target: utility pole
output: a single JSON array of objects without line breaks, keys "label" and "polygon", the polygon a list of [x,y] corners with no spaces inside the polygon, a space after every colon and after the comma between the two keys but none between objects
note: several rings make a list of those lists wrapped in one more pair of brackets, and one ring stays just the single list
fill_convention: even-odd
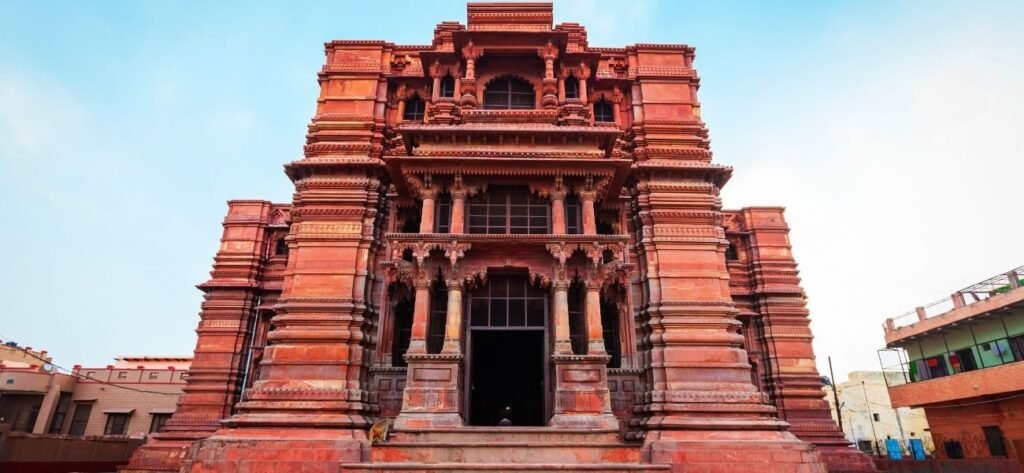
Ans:
[{"label": "utility pole", "polygon": [[836,384],[836,380],[832,366],[831,357],[832,356],[828,356],[828,361],[830,373],[831,386],[834,398],[838,423],[841,430],[845,437],[845,431],[843,425],[841,410],[840,406],[840,402],[838,398]]}]

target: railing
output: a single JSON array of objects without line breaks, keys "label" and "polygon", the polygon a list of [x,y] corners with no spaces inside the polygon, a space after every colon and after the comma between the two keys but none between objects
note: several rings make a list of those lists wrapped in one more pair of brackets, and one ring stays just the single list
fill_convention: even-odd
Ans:
[{"label": "railing", "polygon": [[884,329],[887,333],[898,327],[906,326],[949,311],[985,300],[996,295],[1008,292],[1013,289],[1024,286],[1024,265],[1002,274],[997,275],[957,291],[945,298],[940,299],[887,319]]},{"label": "railing", "polygon": [[888,387],[928,380],[981,369],[1003,365],[1024,360],[1024,334],[1019,334],[979,343],[955,350],[950,350],[922,359],[910,360],[903,348],[878,350],[881,367]]}]

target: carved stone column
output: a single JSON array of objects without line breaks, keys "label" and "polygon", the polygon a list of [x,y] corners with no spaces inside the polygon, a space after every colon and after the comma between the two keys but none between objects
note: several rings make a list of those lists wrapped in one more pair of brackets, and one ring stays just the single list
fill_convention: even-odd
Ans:
[{"label": "carved stone column", "polygon": [[430,304],[430,284],[431,280],[426,271],[421,269],[415,280],[415,290],[414,309],[410,343],[407,353],[426,353],[426,338]]},{"label": "carved stone column", "polygon": [[551,200],[552,222],[552,234],[559,235],[563,235],[567,233],[565,206],[565,199],[567,194],[566,190],[562,187],[562,178],[557,178],[554,188],[550,191],[549,195]]},{"label": "carved stone column", "polygon": [[557,279],[552,284],[554,326],[555,338],[554,349],[554,353],[559,354],[572,354],[570,335],[568,301],[568,282],[563,279]]},{"label": "carved stone column", "polygon": [[586,235],[597,235],[596,222],[595,204],[596,196],[596,192],[589,190],[585,190],[579,193],[582,207],[582,233]]},{"label": "carved stone column", "polygon": [[446,314],[445,338],[442,353],[448,353],[461,354],[461,349],[462,308],[463,294],[463,281],[454,278],[447,281],[448,296]]},{"label": "carved stone column", "polygon": [[420,233],[433,233],[434,231],[436,189],[428,187],[421,191],[422,203],[420,227]]},{"label": "carved stone column", "polygon": [[[459,186],[450,191],[452,199],[452,206],[450,226],[449,232],[453,234],[460,234],[465,233],[465,204],[467,196],[467,191]],[[462,181],[457,176],[457,182]]]},{"label": "carved stone column", "polygon": [[585,305],[585,317],[587,329],[588,349],[588,354],[595,355],[601,355],[606,354],[606,348],[603,336],[603,330],[601,316],[600,293],[601,283],[596,274],[591,279],[586,282]]}]

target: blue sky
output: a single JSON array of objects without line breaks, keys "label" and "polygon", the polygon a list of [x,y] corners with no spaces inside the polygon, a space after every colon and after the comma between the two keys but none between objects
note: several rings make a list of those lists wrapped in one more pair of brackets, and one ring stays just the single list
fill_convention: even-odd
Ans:
[{"label": "blue sky", "polygon": [[[429,43],[434,25],[443,20],[465,21],[465,2],[77,2],[7,1],[0,4],[0,211],[8,225],[0,240],[7,252],[0,266],[0,290],[6,305],[0,320],[0,336],[49,351],[62,364],[106,365],[117,354],[190,354],[201,294],[193,286],[207,278],[229,198],[290,199],[291,189],[281,164],[299,157],[318,91],[315,74],[323,62],[322,42],[332,39],[377,39],[416,44]],[[1024,2],[651,2],[556,1],[556,20],[584,23],[592,46],[618,46],[640,42],[686,43],[696,47],[703,115],[709,126],[716,160],[737,168],[723,195],[727,206],[785,205],[811,306],[819,361],[832,354],[838,372],[876,368],[883,319],[1024,263],[1020,190],[1024,96]]]}]

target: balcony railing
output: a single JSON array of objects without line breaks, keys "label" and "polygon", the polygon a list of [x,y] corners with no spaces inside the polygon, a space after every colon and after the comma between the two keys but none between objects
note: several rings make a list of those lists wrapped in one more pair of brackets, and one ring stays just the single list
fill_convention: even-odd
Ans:
[{"label": "balcony railing", "polygon": [[910,361],[905,348],[883,349],[878,351],[880,363],[889,387],[944,377],[971,371],[1024,361],[1024,334],[1008,335],[1002,338],[978,343],[965,347]]},{"label": "balcony railing", "polygon": [[1024,265],[1002,274],[997,275],[952,293],[949,297],[940,299],[887,319],[884,328],[887,334],[898,327],[902,327],[963,307],[969,306],[988,299],[993,296],[1005,293],[1024,285]]}]

